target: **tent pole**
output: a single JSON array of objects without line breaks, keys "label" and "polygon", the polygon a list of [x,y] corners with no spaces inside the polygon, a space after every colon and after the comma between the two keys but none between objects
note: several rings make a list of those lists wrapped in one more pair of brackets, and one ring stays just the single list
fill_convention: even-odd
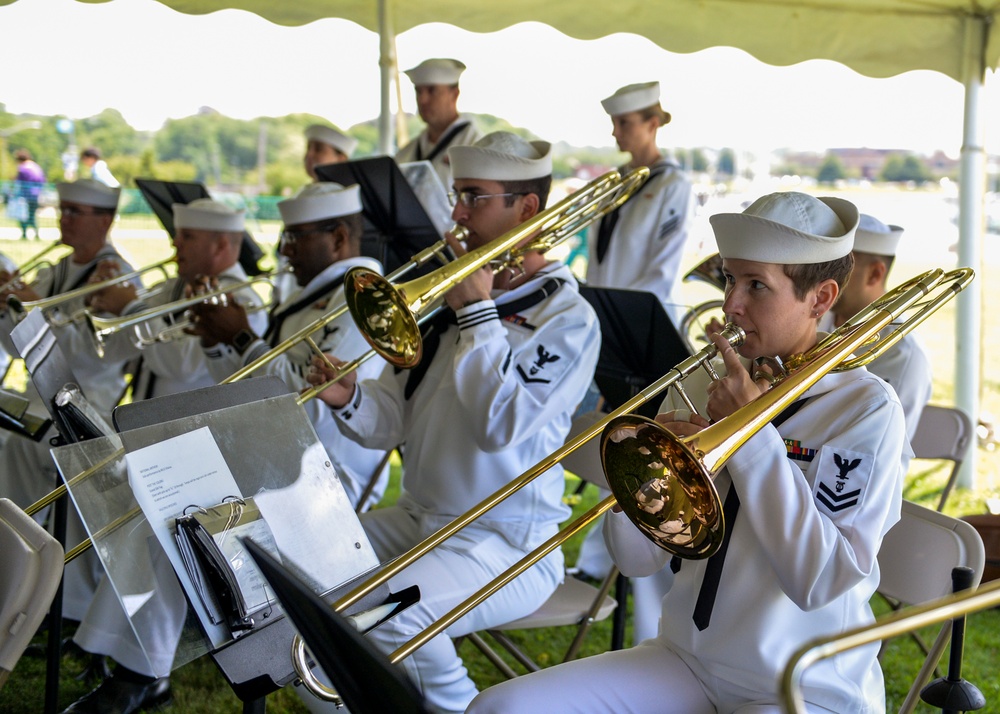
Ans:
[{"label": "tent pole", "polygon": [[[966,20],[963,77],[965,91],[963,137],[960,167],[958,265],[972,267],[982,277],[982,249],[986,179],[986,164],[981,99],[985,76],[984,51],[987,26],[985,17],[969,16]],[[967,413],[975,426],[979,419],[982,338],[981,331],[981,277],[957,297],[955,373],[955,404]],[[970,440],[969,452],[962,465],[957,485],[966,488],[976,488],[977,460],[976,438]],[[993,483],[978,485],[991,488]]]},{"label": "tent pole", "polygon": [[389,5],[390,0],[377,0],[380,47],[379,65],[380,69],[380,104],[379,127],[379,153],[383,155],[394,155],[395,141],[393,119],[391,104],[392,83],[396,74],[396,66],[395,45]]}]

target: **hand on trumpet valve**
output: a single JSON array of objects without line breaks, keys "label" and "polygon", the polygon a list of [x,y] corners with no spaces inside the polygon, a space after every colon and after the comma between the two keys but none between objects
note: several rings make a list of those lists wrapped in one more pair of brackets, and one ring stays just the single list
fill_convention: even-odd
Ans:
[{"label": "hand on trumpet valve", "polygon": [[355,388],[357,375],[356,371],[344,372],[340,369],[347,363],[328,354],[314,356],[306,376],[308,382],[312,385],[321,385],[336,379],[336,382],[317,395],[320,400],[334,408],[341,408],[347,405],[353,396]]},{"label": "hand on trumpet valve", "polygon": [[0,295],[0,299],[5,301],[10,296],[15,296],[22,302],[28,302],[36,300],[40,297],[34,290],[31,285],[26,283],[19,277],[17,272],[11,273],[4,271],[0,271],[0,285],[5,286]]},{"label": "hand on trumpet valve", "polygon": [[708,396],[706,411],[712,422],[717,421],[729,415],[770,389],[774,375],[769,366],[759,367],[751,363],[754,375],[740,362],[740,356],[728,341],[719,334],[715,334],[711,339],[718,349],[724,361],[726,373],[721,379],[711,382],[706,389]]},{"label": "hand on trumpet valve", "polygon": [[232,344],[237,334],[244,330],[250,331],[246,310],[233,299],[217,302],[207,301],[190,307],[186,314],[190,324],[183,329],[185,333],[200,337],[203,346],[209,347],[219,343]]},{"label": "hand on trumpet valve", "polygon": [[87,305],[92,313],[108,313],[116,315],[121,315],[127,305],[136,299],[138,294],[136,286],[130,282],[117,282],[87,296]]}]

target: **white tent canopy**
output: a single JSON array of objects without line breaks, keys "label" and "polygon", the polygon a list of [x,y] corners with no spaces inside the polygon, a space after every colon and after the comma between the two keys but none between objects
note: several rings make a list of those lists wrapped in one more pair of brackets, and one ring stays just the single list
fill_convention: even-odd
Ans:
[{"label": "white tent canopy", "polygon": [[[980,100],[985,72],[1000,65],[1000,0],[656,0],[610,3],[587,0],[504,0],[503,4],[472,3],[467,0],[413,0],[395,3],[390,0],[158,0],[181,13],[206,14],[225,9],[244,9],[277,24],[295,26],[331,17],[349,20],[380,34],[382,150],[387,152],[392,148],[391,89],[396,73],[394,34],[430,22],[452,24],[474,32],[493,32],[524,21],[543,22],[574,38],[593,39],[617,32],[644,36],[668,51],[687,53],[718,46],[733,46],[773,65],[790,65],[812,59],[831,59],[869,77],[887,77],[918,69],[937,71],[962,83],[966,90],[960,185],[959,263],[980,270],[985,169]],[[980,291],[976,282],[957,299],[956,404],[975,417],[979,412]],[[961,485],[972,486],[975,466],[974,451],[965,462]],[[16,0],[0,0],[2,6]]]}]

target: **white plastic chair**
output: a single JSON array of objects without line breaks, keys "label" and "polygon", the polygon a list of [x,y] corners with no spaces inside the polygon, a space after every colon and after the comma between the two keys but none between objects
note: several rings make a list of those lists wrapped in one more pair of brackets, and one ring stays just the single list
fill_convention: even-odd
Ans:
[{"label": "white plastic chair", "polygon": [[911,443],[915,458],[949,460],[953,462],[953,467],[940,498],[937,510],[943,511],[947,499],[956,482],[961,465],[967,454],[974,433],[971,419],[965,412],[957,408],[932,405],[926,405],[923,410],[915,433]]},{"label": "white plastic chair", "polygon": [[[575,658],[591,625],[607,618],[614,612],[618,604],[615,599],[608,595],[618,576],[618,570],[614,567],[598,587],[568,576],[544,604],[532,614],[487,631],[494,640],[528,671],[536,671],[540,668],[517,645],[506,633],[510,631],[563,626],[576,626],[577,632],[562,661],[567,661]],[[607,489],[607,482],[602,469],[599,453],[600,435],[563,459],[562,465],[585,481]],[[490,646],[478,632],[464,636],[473,644],[509,679],[518,675]],[[599,412],[588,412],[575,419],[567,440],[572,438],[605,416]]]},{"label": "white plastic chair", "polygon": [[43,619],[56,592],[63,573],[63,548],[49,533],[7,498],[0,498],[0,549],[2,568],[0,575],[0,689],[3,686]]},{"label": "white plastic chair", "polygon": [[[985,560],[984,546],[979,534],[970,524],[904,500],[900,520],[887,534],[878,555],[881,579],[878,593],[907,605],[917,605],[952,593],[952,569],[961,565],[973,569],[973,588],[977,587],[982,576]],[[929,652],[900,709],[900,714],[912,712],[919,701],[919,692],[929,680],[948,643],[951,627],[950,621],[944,625]]]}]

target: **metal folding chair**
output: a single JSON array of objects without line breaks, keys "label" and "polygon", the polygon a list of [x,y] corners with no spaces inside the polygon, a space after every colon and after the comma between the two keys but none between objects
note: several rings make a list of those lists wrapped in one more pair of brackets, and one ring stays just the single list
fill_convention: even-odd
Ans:
[{"label": "metal folding chair", "polygon": [[915,433],[911,443],[915,458],[949,460],[953,462],[953,466],[937,506],[939,512],[943,511],[946,501],[956,482],[961,465],[968,451],[974,432],[971,419],[965,412],[957,408],[932,405],[926,405],[923,410]]}]

